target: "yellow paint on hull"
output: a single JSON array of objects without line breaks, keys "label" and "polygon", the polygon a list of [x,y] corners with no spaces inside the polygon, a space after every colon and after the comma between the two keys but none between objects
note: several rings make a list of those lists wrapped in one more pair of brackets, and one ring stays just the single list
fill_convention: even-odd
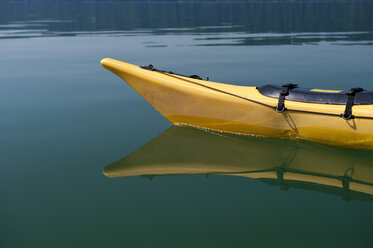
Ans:
[{"label": "yellow paint on hull", "polygon": [[279,114],[275,110],[278,100],[260,94],[256,87],[238,86],[182,77],[146,70],[134,65],[111,59],[103,59],[100,64],[117,75],[125,81],[133,88],[164,116],[174,124],[182,124],[235,133],[283,138],[299,138],[326,144],[363,149],[373,149],[373,118],[373,105],[361,105],[353,106],[353,114],[361,118],[345,120],[338,116],[344,112],[345,105],[318,104],[292,101],[285,100],[285,104],[288,110]]}]

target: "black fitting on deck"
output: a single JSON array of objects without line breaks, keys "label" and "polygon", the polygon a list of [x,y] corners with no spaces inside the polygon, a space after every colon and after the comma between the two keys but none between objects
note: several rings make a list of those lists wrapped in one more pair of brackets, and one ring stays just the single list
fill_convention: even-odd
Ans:
[{"label": "black fitting on deck", "polygon": [[[204,80],[199,76],[197,75],[192,75],[188,76],[172,72],[172,71],[159,70],[155,68],[152,64],[150,64],[146,66],[140,66],[140,68],[148,70],[162,73],[171,74],[179,76],[188,77],[194,79]],[[207,82],[209,79],[209,77],[207,77]]]},{"label": "black fitting on deck", "polygon": [[153,71],[154,70],[156,70],[152,64],[150,64],[146,66],[141,66],[140,68]]},{"label": "black fitting on deck", "polygon": [[356,93],[359,93],[365,90],[362,88],[352,88],[352,89],[346,92],[347,97],[348,95],[345,111],[343,115],[342,113],[342,118],[346,120],[348,120],[354,118],[354,117],[352,114],[352,106],[354,105],[354,101],[355,99]]},{"label": "black fitting on deck", "polygon": [[281,86],[283,87],[282,89],[279,96],[278,105],[276,108],[276,112],[280,113],[286,110],[284,102],[287,95],[289,95],[289,90],[299,87],[298,86],[297,84],[288,83],[290,84],[285,84]]}]

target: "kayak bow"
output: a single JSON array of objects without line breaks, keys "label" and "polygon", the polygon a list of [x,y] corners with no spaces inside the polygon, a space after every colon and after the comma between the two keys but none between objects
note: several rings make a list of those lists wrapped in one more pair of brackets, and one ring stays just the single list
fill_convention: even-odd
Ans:
[{"label": "kayak bow", "polygon": [[[115,60],[106,58],[101,60],[101,64],[124,80],[164,116],[175,125],[187,125],[226,132],[282,138],[298,138],[326,144],[363,149],[373,149],[373,92],[365,91],[359,88],[350,92],[312,89],[301,89],[294,85],[280,87],[269,85],[258,87],[238,86],[207,81],[149,68],[145,68]],[[279,109],[281,103],[283,108]]]}]

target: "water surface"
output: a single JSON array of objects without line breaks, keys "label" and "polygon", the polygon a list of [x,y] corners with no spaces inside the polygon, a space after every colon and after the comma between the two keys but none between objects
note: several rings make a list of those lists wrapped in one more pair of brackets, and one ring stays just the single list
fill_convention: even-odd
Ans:
[{"label": "water surface", "polygon": [[[318,2],[292,3],[88,3],[61,2],[5,3],[0,4],[0,114],[0,139],[1,161],[0,186],[1,206],[0,243],[2,247],[215,247],[247,246],[260,247],[369,247],[373,245],[370,229],[373,220],[371,194],[355,192],[349,200],[344,195],[342,180],[334,188],[316,183],[281,190],[278,179],[264,182],[250,177],[231,176],[202,173],[198,175],[157,176],[151,180],[140,176],[109,178],[103,174],[104,168],[137,150],[170,128],[171,124],[126,84],[99,65],[100,58],[109,57],[140,65],[151,63],[157,67],[185,74],[197,74],[215,81],[244,85],[276,84],[294,82],[306,87],[333,89],[346,89],[359,86],[372,90],[373,38],[373,4],[369,2],[326,3]],[[241,158],[249,165],[253,162],[242,154],[270,141],[236,137],[240,142],[231,144],[226,137],[211,138],[198,133],[179,137],[180,148],[190,152],[187,157],[177,156],[178,164],[189,164],[188,156],[197,160],[205,155],[183,145],[184,140],[212,147],[224,147],[231,153],[209,150],[209,156],[224,155],[223,166],[229,165]],[[313,156],[316,168],[322,161],[331,163],[332,168],[358,168],[371,162],[372,152],[349,151],[309,144],[300,148],[309,156],[298,156],[299,164],[311,165]],[[156,152],[160,158],[167,158],[173,149],[165,147]],[[266,166],[275,168],[271,161],[278,156],[269,150]],[[282,150],[299,145],[274,141]],[[351,176],[347,170],[333,177]],[[265,159],[266,149],[260,148],[261,153]],[[144,154],[142,158],[154,159]]]}]

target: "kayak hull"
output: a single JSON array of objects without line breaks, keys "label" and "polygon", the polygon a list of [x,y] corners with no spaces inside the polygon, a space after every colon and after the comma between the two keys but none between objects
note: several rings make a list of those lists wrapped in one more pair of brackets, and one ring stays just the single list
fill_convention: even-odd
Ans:
[{"label": "kayak hull", "polygon": [[370,110],[373,114],[373,106],[354,106],[354,111],[360,114],[364,117],[345,120],[338,114],[344,112],[344,106],[286,101],[287,111],[278,114],[275,109],[279,100],[261,95],[255,87],[237,86],[217,83],[171,75],[143,69],[137,66],[110,59],[100,61],[104,67],[113,72],[125,81],[165,117],[175,125],[187,125],[226,132],[282,138],[298,138],[326,144],[363,149],[373,149],[373,119],[369,118]]}]

